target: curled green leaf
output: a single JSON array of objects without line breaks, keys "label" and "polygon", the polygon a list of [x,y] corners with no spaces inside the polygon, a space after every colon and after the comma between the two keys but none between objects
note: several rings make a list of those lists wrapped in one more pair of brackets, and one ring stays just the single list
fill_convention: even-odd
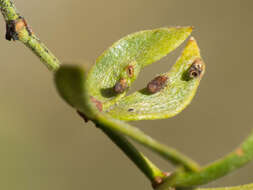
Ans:
[{"label": "curled green leaf", "polygon": [[86,89],[86,71],[83,66],[75,65],[62,65],[55,73],[54,77],[57,90],[60,95],[66,102],[79,111],[85,114],[85,116],[91,118],[95,118],[94,113],[92,110],[93,106],[89,104],[90,100],[88,100],[89,97],[88,92]]},{"label": "curled green leaf", "polygon": [[[103,103],[112,101],[114,103],[120,98],[124,96],[126,91],[130,87],[132,82],[136,79],[140,71],[143,67],[152,63],[162,58],[179,46],[192,32],[192,27],[175,27],[173,28],[163,28],[138,32],[127,36],[123,38],[114,44],[99,57],[89,73],[87,79],[87,88],[91,96]],[[119,82],[124,82],[123,84]]]},{"label": "curled green leaf", "polygon": [[113,117],[123,120],[132,120],[155,119],[159,119],[168,118],[174,116],[183,110],[191,101],[195,94],[205,70],[205,65],[201,58],[199,49],[197,44],[193,36],[189,41],[184,50],[181,56],[176,63],[168,73],[164,73],[157,77],[148,84],[147,88],[141,90],[123,98],[119,101],[105,110],[103,110]]}]

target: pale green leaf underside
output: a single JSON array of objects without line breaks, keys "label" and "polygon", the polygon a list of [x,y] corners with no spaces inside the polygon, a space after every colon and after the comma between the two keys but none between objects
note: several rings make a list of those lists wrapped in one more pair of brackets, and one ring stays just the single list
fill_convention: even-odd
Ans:
[{"label": "pale green leaf underside", "polygon": [[94,111],[92,111],[93,106],[90,103],[89,96],[87,92],[85,83],[86,81],[86,71],[84,67],[79,65],[61,65],[61,66],[55,73],[54,78],[56,87],[61,97],[71,106],[85,114],[87,117],[92,118],[94,117]]},{"label": "pale green leaf underside", "polygon": [[[141,68],[154,62],[160,59],[165,56],[176,48],[189,36],[192,31],[192,27],[176,27],[174,28],[163,28],[152,30],[148,30],[135,33],[127,36],[123,38],[114,44],[99,57],[94,65],[91,69],[89,73],[87,78],[88,84],[87,88],[91,96],[103,103],[107,102],[113,99],[118,96],[112,91],[114,86],[122,76],[122,72],[125,72],[125,68],[129,65],[134,65],[135,72],[133,77],[129,81],[129,86],[137,77]],[[121,94],[120,97],[124,96],[124,94]]]},{"label": "pale green leaf underside", "polygon": [[115,104],[104,110],[113,117],[123,120],[138,120],[159,119],[168,118],[173,116],[177,114],[185,108],[191,101],[196,92],[198,86],[200,81],[201,77],[189,80],[186,80],[182,77],[189,68],[195,59],[200,58],[200,54],[198,46],[195,40],[191,38],[188,43],[181,56],[176,63],[168,73],[162,74],[168,77],[167,85],[160,91],[154,94],[148,93],[146,88],[132,94],[123,98]]}]

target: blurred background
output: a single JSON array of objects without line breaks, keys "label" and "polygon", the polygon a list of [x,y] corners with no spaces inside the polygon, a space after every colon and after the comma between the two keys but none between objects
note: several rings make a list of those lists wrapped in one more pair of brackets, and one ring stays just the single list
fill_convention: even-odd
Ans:
[{"label": "blurred background", "polygon": [[[21,13],[25,16],[35,32],[62,61],[75,61],[92,62],[109,46],[114,42],[127,34],[142,30],[168,26],[195,26],[193,34],[196,38],[202,51],[202,55],[207,65],[207,69],[199,90],[191,105],[179,115],[171,119],[164,120],[136,122],[132,123],[137,126],[156,139],[178,149],[203,164],[219,158],[233,149],[249,134],[253,125],[252,109],[253,103],[252,71],[253,67],[252,59],[253,27],[252,23],[253,15],[253,0],[247,0],[151,0],[91,0],[43,0],[15,0],[16,5]],[[90,123],[86,124],[79,118],[75,112],[60,99],[54,87],[52,75],[28,49],[18,42],[9,42],[4,39],[5,31],[5,23],[1,18],[0,37],[0,50],[1,54],[0,77],[0,189],[13,190],[81,190],[85,189],[124,190],[134,189],[145,190],[151,190],[150,183],[124,155],[97,129]],[[134,85],[134,90],[142,87],[158,73],[167,71],[179,55],[183,46],[160,61],[148,67],[143,71]],[[220,186],[237,185],[252,182],[253,174],[253,162],[242,169],[207,186]],[[168,171],[172,170],[172,166],[165,161],[144,148],[139,146],[157,165]]]}]

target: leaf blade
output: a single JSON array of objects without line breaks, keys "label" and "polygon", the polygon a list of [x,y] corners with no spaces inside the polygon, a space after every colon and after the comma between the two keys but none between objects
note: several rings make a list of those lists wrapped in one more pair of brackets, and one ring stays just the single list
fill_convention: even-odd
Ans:
[{"label": "leaf blade", "polygon": [[196,59],[201,59],[200,52],[196,41],[192,38],[191,38],[183,51],[181,56],[176,63],[169,72],[161,75],[168,77],[168,81],[165,87],[159,92],[154,94],[150,94],[147,90],[147,88],[145,88],[128,96],[121,99],[118,103],[111,106],[105,111],[113,117],[118,119],[130,121],[131,120],[146,120],[163,119],[167,118],[172,117],[179,113],[189,105],[195,94],[205,70],[204,63],[203,64],[203,72],[201,76],[195,79],[189,80],[184,79],[184,75],[192,64]]},{"label": "leaf blade", "polygon": [[141,69],[146,66],[160,59],[165,56],[179,46],[190,35],[192,31],[192,27],[177,27],[173,28],[161,28],[153,30],[149,30],[143,31],[128,35],[120,40],[114,44],[100,56],[97,60],[95,65],[91,69],[88,75],[88,85],[87,87],[91,95],[102,102],[102,103],[113,100],[117,97],[123,97],[125,93],[118,95],[113,92],[113,87],[120,79],[123,75],[125,78],[125,68],[129,66],[134,66],[134,76],[129,78],[128,79],[128,87],[136,79]]}]

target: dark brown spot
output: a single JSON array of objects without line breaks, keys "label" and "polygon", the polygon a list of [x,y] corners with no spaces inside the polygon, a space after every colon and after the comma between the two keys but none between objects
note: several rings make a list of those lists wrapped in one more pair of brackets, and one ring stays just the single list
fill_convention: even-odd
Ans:
[{"label": "dark brown spot", "polygon": [[163,178],[159,176],[156,176],[153,181],[152,183],[152,187],[155,189],[160,185],[163,183]]},{"label": "dark brown spot", "polygon": [[168,77],[164,76],[158,76],[156,77],[151,81],[148,83],[147,88],[148,91],[153,94],[160,91],[165,85],[167,80],[168,80]]},{"label": "dark brown spot", "polygon": [[135,110],[133,108],[129,108],[128,111],[129,112],[131,112]]},{"label": "dark brown spot", "polygon": [[47,53],[49,53],[49,50],[46,48],[44,48],[44,51]]},{"label": "dark brown spot", "polygon": [[11,21],[7,21],[6,24],[6,34],[5,36],[6,40],[10,40],[9,41],[13,40],[15,40],[13,41],[18,40],[18,34],[16,33],[15,26],[15,20],[9,20]]},{"label": "dark brown spot", "polygon": [[134,76],[134,66],[131,65],[127,66],[127,70],[126,68],[128,76],[131,78]]},{"label": "dark brown spot", "polygon": [[124,79],[121,79],[116,83],[114,87],[114,91],[118,94],[123,93],[127,88],[127,80],[123,78]]},{"label": "dark brown spot", "polygon": [[190,79],[196,78],[201,76],[202,74],[203,76],[204,69],[204,65],[203,61],[199,58],[198,58],[196,59],[195,59],[188,71],[188,75]]},{"label": "dark brown spot", "polygon": [[33,33],[32,29],[28,24],[24,18],[23,17],[23,21],[25,25],[26,29],[28,32],[30,36],[34,34]]},{"label": "dark brown spot", "polygon": [[96,106],[99,111],[102,111],[103,107],[102,103],[93,97],[91,97],[91,100]]}]

